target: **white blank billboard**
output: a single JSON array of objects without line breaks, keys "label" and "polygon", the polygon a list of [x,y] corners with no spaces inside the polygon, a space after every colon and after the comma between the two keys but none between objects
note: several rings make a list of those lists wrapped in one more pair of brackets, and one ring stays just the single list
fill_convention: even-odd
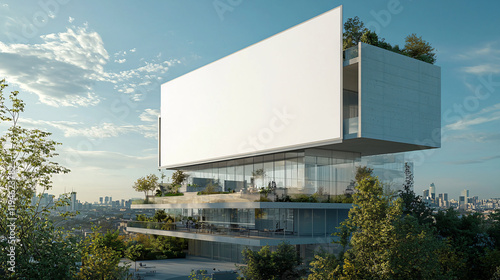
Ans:
[{"label": "white blank billboard", "polygon": [[264,154],[339,142],[342,136],[342,8],[341,6],[182,76],[163,84],[161,88],[160,166],[170,168],[253,155]]}]

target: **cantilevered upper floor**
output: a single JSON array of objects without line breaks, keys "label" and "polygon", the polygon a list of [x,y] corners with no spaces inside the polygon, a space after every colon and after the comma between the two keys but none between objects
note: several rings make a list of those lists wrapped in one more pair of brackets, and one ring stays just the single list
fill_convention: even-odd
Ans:
[{"label": "cantilevered upper floor", "polygon": [[362,43],[344,53],[342,49],[342,7],[338,7],[257,43],[163,84],[161,91],[161,115],[159,121],[159,167],[177,169],[202,164],[314,148],[357,153],[363,156],[436,148],[440,146],[440,68],[436,66],[379,48]]}]

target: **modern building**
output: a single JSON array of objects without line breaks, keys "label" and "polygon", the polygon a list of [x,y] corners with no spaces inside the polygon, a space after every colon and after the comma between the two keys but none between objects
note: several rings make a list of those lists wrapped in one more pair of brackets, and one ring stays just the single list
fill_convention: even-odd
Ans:
[{"label": "modern building", "polygon": [[465,198],[466,199],[470,197],[469,194],[469,190],[465,189],[461,191],[461,196],[464,196]]},{"label": "modern building", "polygon": [[429,190],[427,189],[428,190],[424,190],[423,193],[423,198],[426,199],[430,199]]},{"label": "modern building", "polygon": [[77,193],[73,191],[72,193],[71,191],[70,202],[70,211],[74,212],[74,211],[78,210],[76,196]]},{"label": "modern building", "polygon": [[467,209],[467,201],[465,196],[461,195],[460,197],[459,195],[459,202],[458,200],[459,204],[458,202],[459,209],[463,209],[463,210]]},{"label": "modern building", "polygon": [[431,183],[429,189],[430,197],[432,201],[435,201],[436,197],[436,191],[435,184],[433,183]]},{"label": "modern building", "polygon": [[[184,196],[152,198],[153,204],[132,204],[134,209],[163,209],[175,218],[175,224],[129,223],[127,229],[132,232],[188,238],[190,254],[241,263],[241,251],[246,247],[257,249],[265,245],[275,246],[284,240],[295,246],[302,257],[309,258],[318,247],[331,248],[332,235],[339,223],[346,219],[351,203],[337,203],[354,192],[355,167],[362,165],[373,167],[376,174],[391,188],[398,189],[403,185],[405,158],[403,152],[440,148],[440,67],[363,43],[344,51],[342,47],[342,6],[314,18],[168,82],[161,86],[161,115],[159,119],[159,167],[163,169],[182,170],[189,174]],[[198,195],[199,191],[216,194]]]}]

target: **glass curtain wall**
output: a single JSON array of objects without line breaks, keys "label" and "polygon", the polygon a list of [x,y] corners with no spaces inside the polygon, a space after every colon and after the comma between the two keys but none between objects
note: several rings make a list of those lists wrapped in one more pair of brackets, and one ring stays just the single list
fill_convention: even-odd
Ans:
[{"label": "glass curtain wall", "polygon": [[360,155],[356,153],[343,152],[315,149],[307,149],[303,151],[280,153],[269,155],[192,166],[184,169],[189,173],[188,184],[195,184],[201,187],[205,187],[209,184],[216,184],[221,191],[256,192],[265,187],[271,186],[276,188],[277,193],[296,194],[312,194],[317,192],[334,195],[343,194],[349,188],[355,173],[355,166],[359,165]]}]

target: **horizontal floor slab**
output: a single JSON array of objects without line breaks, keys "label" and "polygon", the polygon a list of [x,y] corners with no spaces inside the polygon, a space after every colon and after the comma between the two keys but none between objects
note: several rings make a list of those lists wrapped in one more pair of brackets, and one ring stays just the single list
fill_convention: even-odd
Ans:
[{"label": "horizontal floor slab", "polygon": [[150,229],[131,227],[127,227],[127,231],[137,233],[159,235],[206,241],[219,242],[243,245],[248,246],[263,246],[267,245],[272,246],[277,246],[282,242],[286,242],[292,245],[309,244],[321,244],[330,243],[335,239],[331,236],[325,237],[288,236],[280,236],[276,235],[267,237],[261,236],[262,237],[229,236],[219,235],[188,232],[173,231]]},{"label": "horizontal floor slab", "polygon": [[228,209],[226,208],[235,209],[350,209],[353,205],[349,203],[312,203],[290,202],[222,202],[218,203],[187,203],[165,204],[132,204],[131,209]]}]

